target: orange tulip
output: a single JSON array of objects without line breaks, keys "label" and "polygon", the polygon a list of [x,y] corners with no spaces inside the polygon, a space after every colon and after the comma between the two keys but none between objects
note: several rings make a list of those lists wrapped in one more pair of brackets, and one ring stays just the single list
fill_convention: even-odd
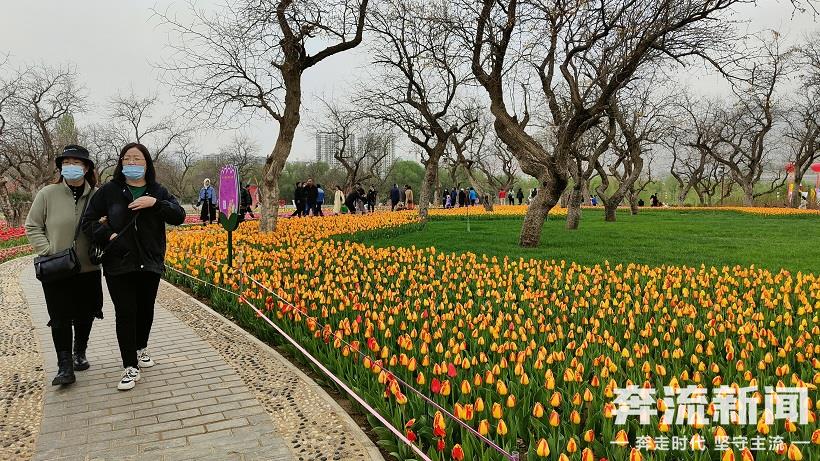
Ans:
[{"label": "orange tulip", "polygon": [[722,456],[721,457],[721,461],[735,461],[735,455],[733,450],[729,449],[729,450],[723,452]]},{"label": "orange tulip", "polygon": [[629,443],[628,437],[625,431],[623,430],[619,430],[621,431],[618,431],[615,437],[614,443],[619,446],[625,446]]},{"label": "orange tulip", "polygon": [[793,444],[789,444],[788,449],[788,459],[791,461],[801,461],[803,458],[802,454],[798,446],[792,443]]},{"label": "orange tulip", "polygon": [[557,427],[560,423],[560,418],[559,414],[555,411],[553,410],[550,415],[549,418],[549,422],[550,426],[555,427]]},{"label": "orange tulip", "polygon": [[515,407],[516,403],[516,398],[514,395],[510,394],[507,399],[506,406],[509,408]]},{"label": "orange tulip", "polygon": [[502,436],[507,434],[508,430],[507,426],[503,419],[499,419],[498,423],[497,424],[497,433]]},{"label": "orange tulip", "polygon": [[502,408],[500,404],[496,402],[497,403],[493,403],[491,413],[494,418],[498,419],[502,418],[503,414],[503,412]]},{"label": "orange tulip", "polygon": [[546,440],[542,438],[538,442],[536,450],[536,454],[540,457],[547,458],[550,454],[550,449],[548,444]]},{"label": "orange tulip", "polygon": [[536,418],[540,418],[542,417],[544,413],[544,409],[541,403],[540,402],[536,402],[533,408],[532,415]]},{"label": "orange tulip", "polygon": [[489,432],[489,422],[485,419],[479,423],[479,433],[482,435],[486,436]]},{"label": "orange tulip", "polygon": [[585,448],[582,452],[581,461],[595,461],[595,457],[591,449],[589,448]]},{"label": "orange tulip", "polygon": [[630,452],[629,461],[642,461],[643,457],[640,451],[636,448],[632,448]]},{"label": "orange tulip", "polygon": [[594,431],[590,429],[590,430],[585,431],[583,437],[584,441],[588,442],[589,443],[593,442],[595,439],[595,435]]},{"label": "orange tulip", "polygon": [[571,454],[577,452],[578,448],[577,443],[574,437],[571,437],[568,442],[567,444],[566,451]]},{"label": "orange tulip", "polygon": [[741,452],[741,461],[754,461],[754,458],[752,454],[750,449],[746,446]]}]

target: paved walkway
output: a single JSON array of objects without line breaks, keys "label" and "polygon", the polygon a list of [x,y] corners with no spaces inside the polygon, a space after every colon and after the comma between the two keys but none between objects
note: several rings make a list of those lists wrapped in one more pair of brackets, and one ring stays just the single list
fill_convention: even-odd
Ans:
[{"label": "paved walkway", "polygon": [[133,390],[124,392],[115,389],[122,369],[115,335],[113,307],[105,289],[104,320],[95,322],[88,351],[91,370],[77,373],[78,382],[66,388],[52,387],[50,381],[56,371],[56,358],[53,352],[42,291],[29,259],[9,269],[18,271],[23,296],[30,308],[31,322],[45,366],[30,382],[40,378],[49,381],[40,387],[42,395],[42,417],[33,458],[37,460],[149,459],[153,461],[192,459],[251,459],[284,460],[345,459],[354,460],[381,459],[379,453],[361,430],[327,394],[277,353],[209,309],[165,282],[161,284],[149,348],[157,365],[143,371],[141,380]]}]

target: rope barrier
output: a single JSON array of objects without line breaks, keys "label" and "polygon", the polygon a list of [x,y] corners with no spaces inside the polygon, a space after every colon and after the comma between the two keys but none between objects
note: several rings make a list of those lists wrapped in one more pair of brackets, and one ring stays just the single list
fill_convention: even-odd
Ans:
[{"label": "rope barrier", "polygon": [[[491,440],[457,417],[417,389],[400,378],[385,366],[380,364],[381,369],[386,371],[395,381],[409,390],[452,420],[507,459],[511,461],[519,461],[519,456],[518,452],[508,452]],[[262,284],[250,275],[240,269],[230,268],[230,270],[238,273],[246,277],[256,285],[290,307],[306,316],[308,319],[312,319],[318,327],[324,328],[325,326],[316,317],[312,316],[305,310],[299,308],[270,289]],[[343,343],[363,358],[374,359],[368,355],[366,355],[343,338],[337,338]],[[195,256],[199,259],[219,265],[225,265],[222,262],[211,260],[202,256]],[[262,315],[268,323],[273,324],[267,316]],[[279,326],[274,327],[281,332]],[[256,310],[255,306],[251,306]],[[262,313],[257,310],[257,313]]]},{"label": "rope barrier", "polygon": [[324,373],[338,385],[343,389],[370,413],[382,424],[402,441],[409,446],[425,461],[432,461],[418,446],[414,444],[375,409],[371,406],[345,383],[323,365],[318,360],[278,326],[274,323],[255,306],[242,296],[242,295],[218,286],[214,284],[198,278],[165,264],[166,267],[182,275],[202,283],[236,296],[255,311],[259,317],[264,318],[268,324],[272,327]]}]

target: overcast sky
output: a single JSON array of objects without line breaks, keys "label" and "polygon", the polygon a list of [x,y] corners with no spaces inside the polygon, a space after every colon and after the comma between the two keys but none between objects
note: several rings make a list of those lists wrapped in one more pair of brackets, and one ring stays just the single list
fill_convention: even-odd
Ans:
[{"label": "overcast sky", "polygon": [[[76,66],[82,84],[86,87],[91,105],[88,113],[75,116],[79,125],[105,118],[107,100],[118,93],[128,93],[133,89],[138,94],[157,93],[167,108],[176,104],[157,80],[158,73],[153,66],[166,52],[167,35],[152,15],[151,8],[179,12],[184,18],[188,2],[164,0],[157,1],[149,0],[3,0],[0,18],[0,56],[8,54],[15,65],[42,63],[54,65],[71,63]],[[344,95],[351,84],[365,74],[361,69],[368,60],[363,49],[334,57],[305,73],[303,125],[297,133],[291,160],[312,160],[314,156],[314,139],[308,126],[317,95]],[[792,16],[792,10],[787,0],[759,0],[759,7],[747,7],[739,13],[750,22],[750,30],[775,28],[795,40],[819,28],[811,14]],[[253,122],[244,131],[259,143],[262,154],[267,154],[273,146],[276,133],[275,125],[269,122]],[[213,153],[233,135],[229,132],[202,134],[197,143],[203,153]],[[703,92],[708,92],[717,85],[714,77],[693,78],[691,74],[684,78]],[[221,0],[196,0],[197,8],[216,9]],[[399,156],[412,157],[400,151]]]}]

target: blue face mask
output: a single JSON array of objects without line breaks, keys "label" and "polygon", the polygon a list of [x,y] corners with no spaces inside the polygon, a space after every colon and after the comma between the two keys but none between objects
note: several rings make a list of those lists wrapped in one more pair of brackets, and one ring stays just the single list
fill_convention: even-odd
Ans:
[{"label": "blue face mask", "polygon": [[128,179],[133,180],[138,180],[143,178],[145,174],[145,167],[138,165],[123,165],[122,172],[124,176]]},{"label": "blue face mask", "polygon": [[61,168],[61,174],[66,180],[71,181],[75,181],[81,179],[85,174],[83,167],[78,165],[63,165]]}]

